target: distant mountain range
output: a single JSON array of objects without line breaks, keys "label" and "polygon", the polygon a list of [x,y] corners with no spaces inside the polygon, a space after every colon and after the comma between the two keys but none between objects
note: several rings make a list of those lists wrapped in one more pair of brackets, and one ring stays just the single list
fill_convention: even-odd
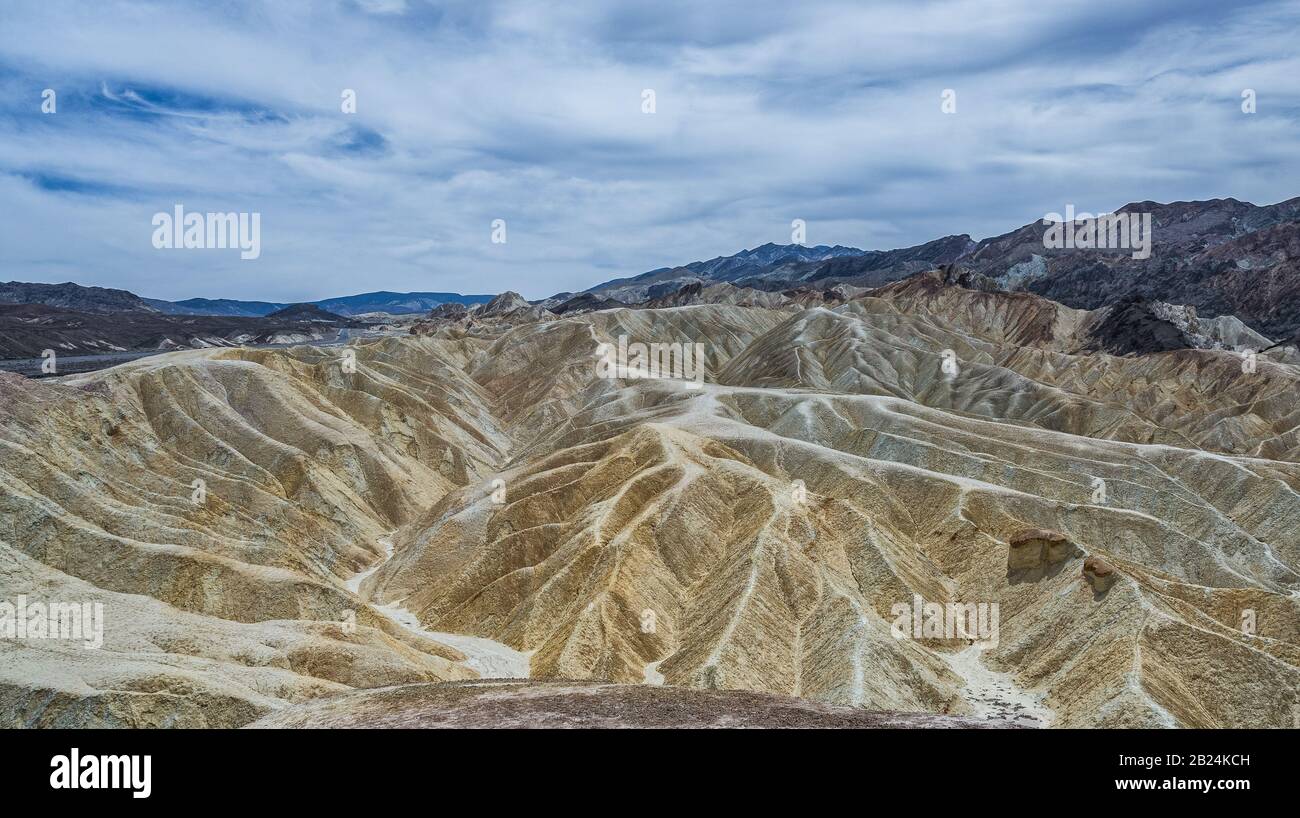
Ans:
[{"label": "distant mountain range", "polygon": [[176,302],[169,302],[156,299],[142,299],[149,305],[166,314],[216,315],[246,317],[258,317],[267,315],[287,305],[279,303],[256,301],[242,301],[230,299],[216,299],[194,298]]},{"label": "distant mountain range", "polygon": [[[176,315],[263,317],[290,306],[297,302],[274,302],[195,298],[176,302],[141,297],[125,290],[79,285],[74,283],[50,284],[9,282],[0,284],[0,303],[36,304],[94,313],[140,312]],[[424,313],[443,303],[477,304],[490,301],[493,295],[464,295],[456,293],[426,292],[404,293],[380,291],[303,303],[337,315],[350,316],[373,312],[397,314]]]},{"label": "distant mountain range", "polygon": [[[328,341],[337,338],[342,330],[365,325],[361,322],[328,313],[312,305],[297,305],[267,316],[169,315],[153,310],[128,309],[110,313],[35,303],[0,303],[0,361],[20,361],[41,355],[47,349],[66,357],[60,365],[60,372],[80,371],[70,365],[68,358],[121,353],[154,352],[193,348]],[[98,368],[78,363],[79,369]],[[25,364],[17,367],[1,366],[26,371]]]},{"label": "distant mountain range", "polygon": [[[1234,314],[1264,333],[1276,335],[1300,329],[1300,197],[1264,207],[1230,198],[1165,204],[1148,201],[1124,205],[1117,213],[1151,213],[1153,242],[1149,259],[1134,258],[1129,250],[1046,249],[1042,240],[1049,225],[1040,219],[1011,232],[977,241],[965,234],[944,237],[912,247],[883,251],[841,247],[766,244],[734,255],[665,268],[599,284],[585,291],[593,296],[632,304],[664,297],[689,284],[728,282],[738,286],[773,291],[804,287],[826,289],[840,283],[865,287],[877,287],[944,264],[954,264],[990,277],[1003,289],[1031,291],[1073,307],[1092,309],[1132,296],[1194,306],[1202,316]],[[564,292],[542,303],[560,304],[574,294]]]},{"label": "distant mountain range", "polygon": [[111,313],[116,312],[159,312],[138,296],[125,290],[83,286],[70,282],[58,284],[26,283],[16,282],[0,283],[0,303],[19,304],[35,304],[83,312]]},{"label": "distant mountain range", "polygon": [[[888,250],[866,250],[842,246],[763,245],[731,255],[655,270],[598,284],[581,293],[590,301],[641,304],[671,297],[687,285],[729,283],[738,287],[775,292],[793,289],[827,290],[839,284],[875,288],[949,263],[989,277],[1002,289],[1029,291],[1073,307],[1092,309],[1131,297],[1194,306],[1202,317],[1233,314],[1260,332],[1276,337],[1300,329],[1300,197],[1264,207],[1230,198],[1163,204],[1149,201],[1127,204],[1116,212],[1150,214],[1154,240],[1148,258],[1135,258],[1129,250],[1047,249],[1042,241],[1049,225],[1040,219],[1011,232],[977,241],[965,234],[944,237],[911,247]],[[40,304],[85,312],[145,311],[174,315],[263,317],[292,305],[284,303],[197,298],[174,302],[143,298],[124,290],[66,284],[29,284],[12,282],[0,285],[0,303]],[[401,293],[384,291],[307,302],[342,317],[374,312],[402,314],[425,313],[443,304],[486,304],[494,296],[436,292]],[[561,293],[534,304],[553,309],[576,297],[574,293]]]},{"label": "distant mountain range", "polygon": [[[671,294],[687,284],[698,282],[748,282],[743,286],[755,286],[749,280],[764,279],[786,285],[797,279],[788,272],[797,267],[815,268],[831,260],[865,255],[866,251],[850,247],[821,245],[812,247],[768,243],[730,256],[722,256],[677,267],[663,267],[628,278],[617,279],[597,285],[584,291],[627,303],[639,302]],[[561,293],[551,299],[567,300],[573,293]]]},{"label": "distant mountain range", "polygon": [[[306,303],[338,315],[351,316],[375,312],[398,314],[424,313],[444,303],[476,304],[491,301],[492,295],[469,295],[441,292],[407,292],[378,291],[349,296],[330,298]],[[176,302],[168,302],[145,298],[147,303],[165,312],[181,314],[241,316],[264,316],[288,307],[291,303],[194,298]]]},{"label": "distant mountain range", "polygon": [[[0,361],[24,361],[52,348],[65,357],[157,351],[201,347],[314,342],[340,337],[340,331],[366,326],[353,316],[375,312],[398,313],[425,313],[439,304],[483,304],[493,297],[444,293],[407,293],[377,292],[307,303],[281,304],[272,302],[200,299],[175,302],[144,298],[124,290],[84,286],[73,283],[51,284],[0,282]],[[71,363],[65,363],[61,371],[73,371]]]}]

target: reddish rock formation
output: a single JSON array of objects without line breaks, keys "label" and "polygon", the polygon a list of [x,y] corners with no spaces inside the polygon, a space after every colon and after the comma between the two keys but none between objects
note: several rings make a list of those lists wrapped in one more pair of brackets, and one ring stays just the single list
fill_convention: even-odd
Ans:
[{"label": "reddish rock formation", "polygon": [[1074,547],[1067,537],[1059,532],[1045,529],[1025,529],[1012,536],[1009,540],[1008,561],[1008,570],[1012,571],[1032,568],[1064,561],[1075,553]]},{"label": "reddish rock formation", "polygon": [[1099,593],[1103,593],[1111,587],[1118,576],[1113,566],[1098,557],[1092,556],[1085,560],[1082,571],[1083,578]]}]

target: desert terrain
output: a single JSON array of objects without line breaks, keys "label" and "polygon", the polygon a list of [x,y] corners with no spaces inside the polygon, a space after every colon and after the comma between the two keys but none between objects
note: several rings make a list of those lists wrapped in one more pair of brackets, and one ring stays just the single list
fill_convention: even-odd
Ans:
[{"label": "desert terrain", "polygon": [[[748,695],[796,697],[809,712],[896,718],[938,716],[1027,727],[1292,727],[1300,710],[1300,372],[1284,348],[1246,358],[1244,330],[1228,321],[1198,328],[1205,347],[1133,348],[1124,332],[1134,305],[1084,310],[932,270],[879,288],[810,299],[704,294],[663,305],[556,312],[506,297],[463,314],[429,318],[405,334],[333,347],[215,348],[161,354],[97,372],[36,380],[0,372],[0,596],[102,602],[106,618],[101,650],[66,640],[0,640],[0,723],[7,727],[227,727],[345,721],[352,701],[374,721],[431,720],[430,701],[471,708],[444,683],[523,676],[510,695],[654,700],[622,686],[673,687],[715,709],[734,690],[737,713],[769,707]],[[704,345],[703,380],[600,377],[596,361],[620,340]],[[999,606],[996,640],[898,637],[896,607],[916,600]]]}]

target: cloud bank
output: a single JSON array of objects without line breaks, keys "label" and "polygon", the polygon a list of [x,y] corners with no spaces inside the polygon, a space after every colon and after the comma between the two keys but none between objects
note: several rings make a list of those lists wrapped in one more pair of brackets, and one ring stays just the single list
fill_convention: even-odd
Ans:
[{"label": "cloud bank", "polygon": [[[1291,2],[922,2],[754,4],[737,2],[570,2],[552,10],[532,2],[385,0],[289,2],[10,2],[0,8],[0,278],[121,287],[156,298],[223,297],[293,301],[371,290],[519,291],[531,298],[774,241],[787,244],[793,218],[807,222],[807,243],[889,249],[963,231],[982,239],[1073,204],[1081,211],[1107,211],[1130,201],[1234,197],[1265,204],[1295,196],[1300,140],[1299,8]],[[152,216],[180,204],[187,210],[260,212],[263,252],[254,262],[229,251],[158,251],[150,244]],[[41,113],[42,90],[57,94],[57,113]],[[490,241],[494,219],[507,222],[507,242]],[[1244,89],[1256,92],[1257,113],[1242,113]],[[343,90],[355,91],[356,113],[342,112]],[[955,114],[940,107],[948,89],[955,91]],[[654,91],[654,114],[642,110],[646,89]]]}]

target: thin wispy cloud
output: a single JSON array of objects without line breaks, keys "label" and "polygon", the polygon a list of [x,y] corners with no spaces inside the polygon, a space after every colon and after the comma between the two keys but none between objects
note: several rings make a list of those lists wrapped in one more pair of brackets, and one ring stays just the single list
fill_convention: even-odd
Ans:
[{"label": "thin wispy cloud", "polygon": [[[784,4],[758,10],[745,3],[571,3],[550,11],[530,2],[357,2],[5,4],[0,13],[0,194],[8,206],[0,227],[4,278],[120,286],[154,298],[233,297],[288,301],[373,289],[490,292],[511,289],[536,297],[789,237],[791,219],[805,219],[810,243],[890,249],[958,232],[994,235],[1073,202],[1080,210],[1105,211],[1130,201],[1227,197],[1268,203],[1295,196],[1300,139],[1300,59],[1293,39],[1300,16],[1295,3],[1156,2]],[[168,253],[151,247],[151,216],[180,202],[189,210],[261,212],[263,254],[254,262],[223,252]],[[58,113],[41,114],[41,91],[57,91]],[[493,219],[509,224],[506,244],[490,242]],[[1258,113],[1242,114],[1241,92],[1256,91]],[[940,111],[943,90],[956,91],[956,114]],[[356,113],[341,111],[343,89],[356,91]],[[655,113],[642,113],[642,90],[655,90]]]}]

